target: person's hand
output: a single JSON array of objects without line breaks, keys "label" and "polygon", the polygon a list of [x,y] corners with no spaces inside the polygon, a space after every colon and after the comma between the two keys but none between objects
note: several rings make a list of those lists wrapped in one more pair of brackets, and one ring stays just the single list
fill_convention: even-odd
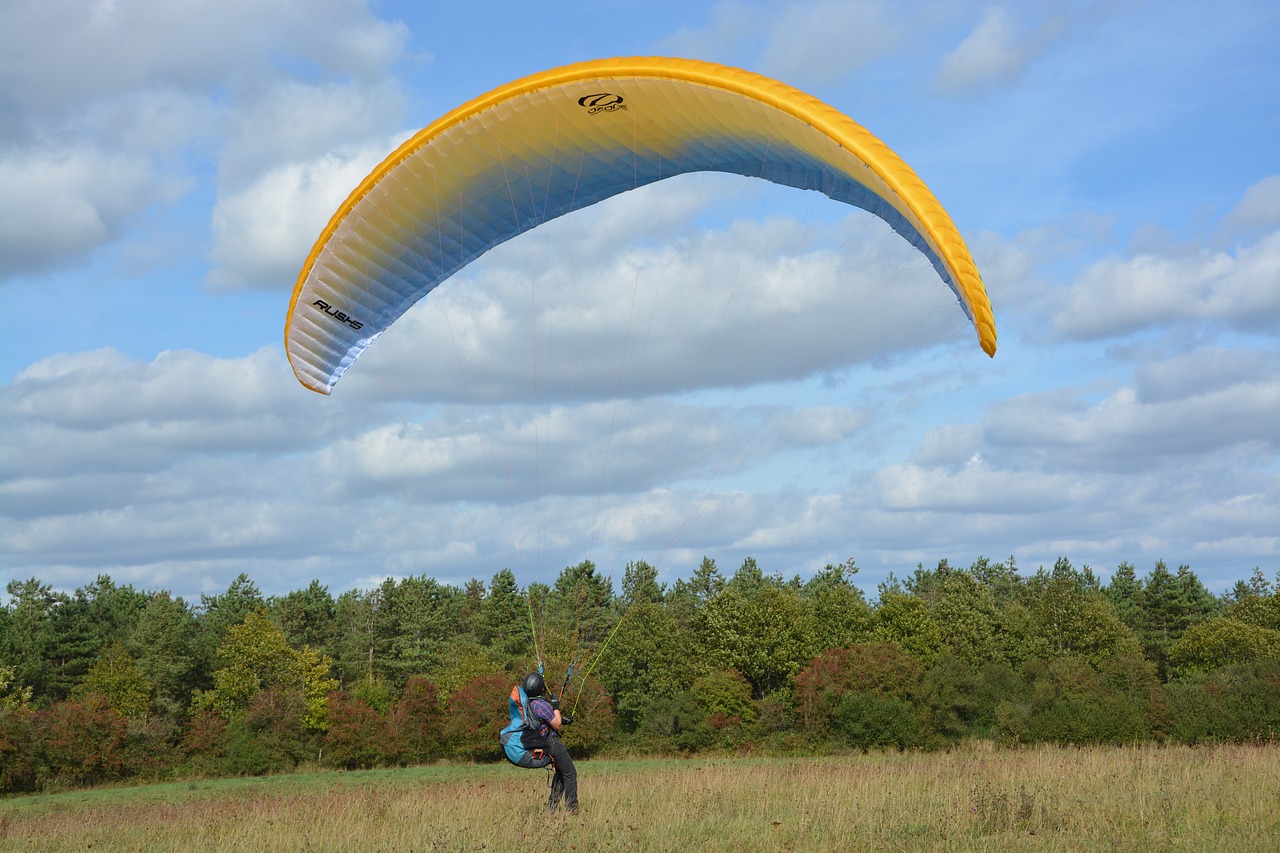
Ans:
[{"label": "person's hand", "polygon": [[573,723],[574,719],[573,715],[562,715],[562,725],[569,725]]},{"label": "person's hand", "polygon": [[549,701],[554,711],[560,710],[560,699],[554,698]]}]

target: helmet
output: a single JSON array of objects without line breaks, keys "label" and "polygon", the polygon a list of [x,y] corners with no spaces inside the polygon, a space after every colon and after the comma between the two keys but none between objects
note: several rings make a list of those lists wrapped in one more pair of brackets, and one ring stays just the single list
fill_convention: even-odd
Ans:
[{"label": "helmet", "polygon": [[534,672],[527,675],[523,680],[522,685],[523,689],[527,696],[532,697],[541,696],[545,689],[545,682],[543,677],[540,673]]}]

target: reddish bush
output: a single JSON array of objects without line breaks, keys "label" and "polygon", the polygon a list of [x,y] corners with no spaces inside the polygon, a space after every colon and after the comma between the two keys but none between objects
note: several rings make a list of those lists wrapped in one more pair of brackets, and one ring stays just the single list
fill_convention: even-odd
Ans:
[{"label": "reddish bush", "polygon": [[863,644],[845,648],[828,649],[794,678],[793,695],[801,725],[810,728],[826,726],[842,695],[853,692],[878,694],[899,699],[907,698],[921,681],[926,667],[919,659],[897,646],[889,644]]},{"label": "reddish bush", "polygon": [[445,750],[452,755],[481,760],[500,758],[499,732],[509,723],[508,702],[514,678],[504,674],[490,674],[476,677],[453,695],[448,701],[443,724]]},{"label": "reddish bush", "polygon": [[578,693],[572,686],[561,708],[565,714],[573,710],[575,720],[572,725],[564,728],[561,733],[566,744],[575,756],[588,755],[605,744],[615,730],[616,720],[613,703],[600,683],[589,678]]},{"label": "reddish bush", "polygon": [[400,698],[389,710],[386,721],[387,738],[394,748],[392,754],[399,763],[412,764],[428,761],[441,753],[444,721],[436,687],[430,680],[420,676],[412,676],[407,681]]},{"label": "reddish bush", "polygon": [[89,696],[85,700],[60,702],[39,714],[38,731],[38,745],[52,776],[53,785],[86,785],[119,778],[124,768],[124,747],[128,732],[128,721],[111,708],[107,700],[99,696]]},{"label": "reddish bush", "polygon": [[329,727],[324,739],[325,763],[349,769],[373,767],[386,761],[392,749],[386,736],[386,718],[360,699],[352,697],[340,691],[328,693],[327,704]]}]

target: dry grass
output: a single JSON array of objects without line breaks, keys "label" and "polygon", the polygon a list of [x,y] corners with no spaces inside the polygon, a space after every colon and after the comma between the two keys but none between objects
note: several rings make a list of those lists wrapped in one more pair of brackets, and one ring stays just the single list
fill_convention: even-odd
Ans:
[{"label": "dry grass", "polygon": [[331,773],[147,787],[0,801],[0,850],[159,850],[258,851],[687,850],[1280,850],[1280,746],[996,750],[978,746],[943,754],[882,754],[825,759],[743,759],[579,762],[584,812],[574,817],[545,815],[545,773],[502,766],[438,767],[364,773]]}]

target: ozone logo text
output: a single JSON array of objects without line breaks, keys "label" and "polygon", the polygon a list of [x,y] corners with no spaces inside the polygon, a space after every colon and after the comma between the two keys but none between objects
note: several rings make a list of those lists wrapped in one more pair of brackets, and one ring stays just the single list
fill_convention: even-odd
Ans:
[{"label": "ozone logo text", "polygon": [[316,299],[313,305],[338,321],[349,326],[354,330],[358,330],[362,328],[363,324],[344,312],[336,309],[324,300]]},{"label": "ozone logo text", "polygon": [[626,110],[627,107],[622,96],[612,93],[595,93],[578,98],[577,103],[588,110],[588,114],[593,115],[602,112],[609,112],[617,110]]}]

